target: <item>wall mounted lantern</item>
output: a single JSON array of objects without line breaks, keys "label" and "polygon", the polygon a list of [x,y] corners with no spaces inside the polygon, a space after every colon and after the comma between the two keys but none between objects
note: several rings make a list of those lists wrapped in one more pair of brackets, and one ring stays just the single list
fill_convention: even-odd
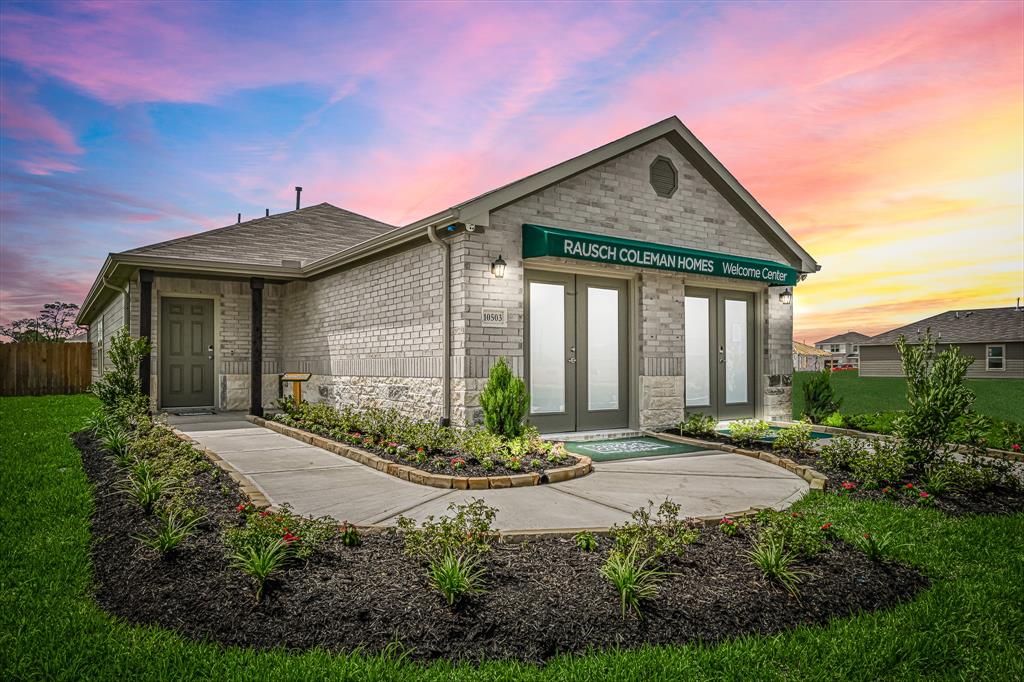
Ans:
[{"label": "wall mounted lantern", "polygon": [[490,264],[490,269],[491,273],[494,277],[499,279],[504,277],[507,263],[503,259],[501,255],[499,254],[498,258]]},{"label": "wall mounted lantern", "polygon": [[791,304],[793,299],[792,290],[786,289],[780,293],[779,298],[780,302],[784,305],[788,305]]}]

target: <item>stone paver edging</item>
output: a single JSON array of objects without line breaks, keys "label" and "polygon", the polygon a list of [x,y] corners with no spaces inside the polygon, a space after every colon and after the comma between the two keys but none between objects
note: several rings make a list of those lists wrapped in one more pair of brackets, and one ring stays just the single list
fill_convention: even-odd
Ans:
[{"label": "stone paver edging", "polygon": [[763,451],[747,449],[723,443],[663,433],[646,432],[649,436],[680,443],[698,446],[708,449],[715,449],[760,460],[782,468],[802,478],[809,484],[810,490],[817,490],[822,491],[827,488],[829,479],[821,473],[810,467],[798,464],[792,460]]},{"label": "stone paver edging", "polygon": [[537,486],[542,484],[563,482],[589,474],[593,468],[591,458],[573,453],[568,453],[577,459],[577,463],[571,466],[548,470],[542,475],[535,472],[520,474],[479,477],[465,477],[437,474],[394,462],[362,449],[346,445],[324,437],[271,420],[249,415],[246,419],[254,424],[354,461],[411,483],[444,489],[479,490]]}]

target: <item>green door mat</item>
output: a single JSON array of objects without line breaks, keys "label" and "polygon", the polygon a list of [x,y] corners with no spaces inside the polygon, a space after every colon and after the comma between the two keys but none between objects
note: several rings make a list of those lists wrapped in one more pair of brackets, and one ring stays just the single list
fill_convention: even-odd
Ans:
[{"label": "green door mat", "polygon": [[565,443],[566,449],[573,453],[590,457],[594,462],[602,462],[626,459],[690,453],[702,451],[707,449],[690,445],[671,442],[651,437],[630,438],[586,441],[571,441]]}]

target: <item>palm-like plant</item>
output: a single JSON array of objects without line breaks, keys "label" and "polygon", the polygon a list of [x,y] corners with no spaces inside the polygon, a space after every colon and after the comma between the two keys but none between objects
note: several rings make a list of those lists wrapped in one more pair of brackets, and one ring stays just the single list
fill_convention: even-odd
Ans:
[{"label": "palm-like plant", "polygon": [[162,496],[175,491],[177,487],[169,478],[156,476],[151,465],[145,460],[136,460],[132,466],[128,476],[119,487],[122,491],[137,501],[146,512],[150,513]]},{"label": "palm-like plant", "polygon": [[233,565],[253,578],[256,584],[256,597],[257,603],[261,600],[266,582],[277,572],[281,569],[290,556],[288,543],[282,539],[276,539],[254,547],[250,546],[240,549],[231,556]]},{"label": "palm-like plant", "polygon": [[140,541],[164,555],[170,554],[183,540],[192,535],[195,529],[205,518],[203,515],[182,514],[175,511],[171,511],[162,516],[160,523],[152,535],[138,537]]}]

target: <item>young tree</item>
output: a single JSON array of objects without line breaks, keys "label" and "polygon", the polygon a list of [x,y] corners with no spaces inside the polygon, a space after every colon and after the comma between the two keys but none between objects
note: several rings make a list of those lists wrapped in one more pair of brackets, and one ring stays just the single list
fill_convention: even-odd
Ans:
[{"label": "young tree", "polygon": [[13,321],[7,326],[0,326],[0,335],[9,338],[14,342],[64,342],[83,329],[73,322],[79,309],[77,304],[58,301],[45,304],[36,318],[25,318]]},{"label": "young tree", "polygon": [[491,369],[488,381],[480,397],[481,406],[484,414],[484,425],[490,433],[508,438],[517,437],[523,433],[525,419],[529,405],[529,395],[522,379],[514,376],[503,356]]}]

